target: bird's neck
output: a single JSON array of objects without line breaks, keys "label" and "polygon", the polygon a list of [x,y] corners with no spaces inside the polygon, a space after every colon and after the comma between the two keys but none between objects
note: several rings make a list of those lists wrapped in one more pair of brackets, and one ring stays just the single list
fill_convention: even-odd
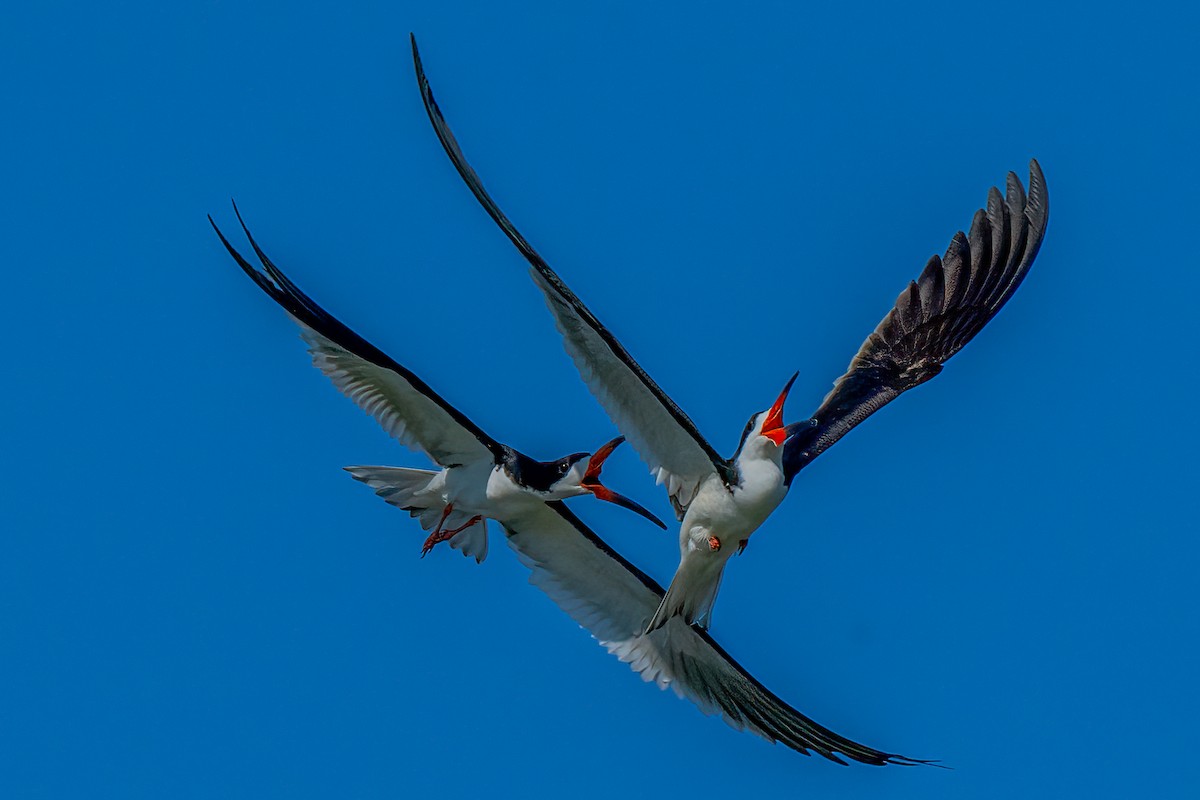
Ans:
[{"label": "bird's neck", "polygon": [[782,447],[763,447],[755,446],[744,449],[735,462],[737,471],[740,478],[739,488],[747,491],[770,490],[781,484],[783,479],[782,460]]}]

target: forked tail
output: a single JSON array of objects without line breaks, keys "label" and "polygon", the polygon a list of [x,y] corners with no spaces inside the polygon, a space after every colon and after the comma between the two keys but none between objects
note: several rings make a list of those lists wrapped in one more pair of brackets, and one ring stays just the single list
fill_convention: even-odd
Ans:
[{"label": "forked tail", "polygon": [[721,584],[726,560],[713,557],[705,553],[689,553],[682,561],[666,593],[646,628],[647,634],[661,627],[674,616],[682,616],[685,622],[707,628],[711,622],[711,612]]}]

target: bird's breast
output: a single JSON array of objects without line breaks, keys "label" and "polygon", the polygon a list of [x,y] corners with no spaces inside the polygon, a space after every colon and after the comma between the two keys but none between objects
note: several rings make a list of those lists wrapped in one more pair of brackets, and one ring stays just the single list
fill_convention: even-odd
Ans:
[{"label": "bird's breast", "polygon": [[781,470],[753,470],[743,471],[741,484],[730,489],[718,481],[705,482],[688,510],[681,525],[681,539],[685,543],[698,537],[716,536],[724,544],[735,545],[758,528],[787,495]]}]

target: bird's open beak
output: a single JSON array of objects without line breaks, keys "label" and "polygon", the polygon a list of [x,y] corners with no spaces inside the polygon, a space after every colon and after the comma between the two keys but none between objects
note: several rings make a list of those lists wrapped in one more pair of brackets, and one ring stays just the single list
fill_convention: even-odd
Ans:
[{"label": "bird's open beak", "polygon": [[605,460],[624,440],[624,436],[618,436],[601,447],[591,456],[588,466],[580,483],[581,487],[594,495],[597,499],[613,503],[639,514],[657,525],[661,528],[666,529],[666,525],[657,517],[639,504],[609,489],[600,483],[600,474]]},{"label": "bird's open beak", "polygon": [[771,440],[777,446],[782,445],[788,436],[783,420],[783,408],[790,390],[798,375],[798,371],[790,378],[777,399],[768,412],[762,428],[762,435]]}]

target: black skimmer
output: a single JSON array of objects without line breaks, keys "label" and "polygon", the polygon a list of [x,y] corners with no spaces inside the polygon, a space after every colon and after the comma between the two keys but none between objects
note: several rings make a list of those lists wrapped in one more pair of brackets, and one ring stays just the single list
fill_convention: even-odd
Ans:
[{"label": "black skimmer", "polygon": [[372,487],[381,498],[418,518],[423,529],[432,531],[422,547],[422,556],[443,540],[480,563],[487,554],[486,519],[502,520],[523,507],[589,494],[632,510],[664,528],[665,524],[642,506],[602,485],[599,475],[605,460],[623,439],[619,436],[593,453],[578,452],[550,462],[538,461],[490,437],[463,414],[434,392],[426,383],[322,309],[279,270],[259,247],[238,213],[237,218],[265,271],[256,269],[229,243],[210,216],[209,220],[223,244],[242,270],[298,323],[314,363],[333,383],[405,446],[422,451],[442,469],[438,471],[392,467],[366,466],[346,467],[354,478]]},{"label": "black skimmer", "polygon": [[413,37],[412,42],[415,70],[424,105],[442,146],[473,194],[530,264],[534,281],[544,294],[568,352],[593,394],[667,491],[680,523],[680,564],[661,605],[647,621],[649,631],[676,615],[707,627],[726,563],[785,497],[795,475],[814,458],[866,418],[905,391],[936,376],[946,361],[974,337],[1013,295],[1034,262],[1047,224],[1048,200],[1043,176],[1037,161],[1030,162],[1030,190],[1028,196],[1016,175],[1009,172],[1005,197],[992,187],[985,210],[977,210],[969,234],[956,233],[944,258],[932,257],[917,281],[910,282],[812,417],[802,423],[784,426],[781,413],[795,374],[769,409],[750,417],[733,457],[721,458],[690,420],[526,240],[489,195],[457,143],[434,98]]},{"label": "black skimmer", "polygon": [[486,553],[485,519],[492,518],[504,527],[509,544],[532,573],[530,580],[603,645],[643,678],[692,702],[706,714],[720,714],[728,724],[806,754],[812,751],[841,764],[844,758],[871,765],[930,763],[867,747],[837,734],[810,720],[761,684],[722,649],[706,632],[677,618],[650,634],[644,632],[644,621],[660,604],[665,591],[614,551],[569,510],[561,499],[588,493],[631,509],[662,525],[649,511],[599,485],[599,469],[620,438],[605,444],[583,468],[587,453],[574,454],[554,462],[537,462],[492,439],[416,377],[318,306],[278,269],[241,225],[266,274],[250,264],[212,224],[237,265],[296,321],[317,367],[404,445],[424,451],[442,468],[440,472],[389,467],[352,467],[347,469],[390,503],[419,516],[425,529],[438,526],[425,548],[443,539],[481,561]]}]

